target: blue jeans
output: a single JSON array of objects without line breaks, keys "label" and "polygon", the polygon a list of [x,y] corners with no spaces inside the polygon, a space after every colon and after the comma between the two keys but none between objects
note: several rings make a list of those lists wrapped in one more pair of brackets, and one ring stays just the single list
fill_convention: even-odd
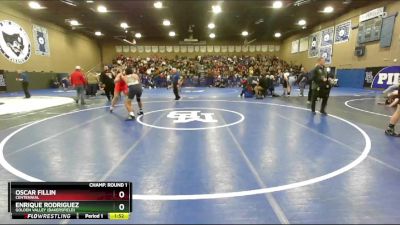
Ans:
[{"label": "blue jeans", "polygon": [[75,88],[77,91],[77,98],[75,100],[77,104],[80,98],[81,101],[81,104],[85,104],[84,99],[84,93],[85,89],[84,86],[76,86]]}]

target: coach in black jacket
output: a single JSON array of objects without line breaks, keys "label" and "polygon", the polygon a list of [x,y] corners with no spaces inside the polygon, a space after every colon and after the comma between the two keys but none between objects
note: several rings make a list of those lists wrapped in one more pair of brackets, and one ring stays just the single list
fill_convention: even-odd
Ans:
[{"label": "coach in black jacket", "polygon": [[320,111],[323,115],[327,115],[326,110],[325,111],[327,104],[331,87],[331,79],[329,78],[327,73],[325,69],[325,60],[323,57],[319,57],[321,58],[318,58],[316,67],[310,72],[311,74],[311,79],[310,79],[312,87],[312,95],[311,110],[314,115],[315,113],[315,107],[317,99],[317,98],[321,98],[322,102]]}]

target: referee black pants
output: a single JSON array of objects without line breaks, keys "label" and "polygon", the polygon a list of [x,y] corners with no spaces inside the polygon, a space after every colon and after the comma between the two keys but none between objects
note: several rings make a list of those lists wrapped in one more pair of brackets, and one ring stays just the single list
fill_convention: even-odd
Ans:
[{"label": "referee black pants", "polygon": [[178,87],[178,84],[177,83],[173,83],[173,90],[175,97],[176,100],[180,99]]},{"label": "referee black pants", "polygon": [[315,112],[316,102],[318,97],[320,97],[322,100],[320,111],[321,113],[325,113],[327,111],[325,111],[327,104],[329,96],[330,95],[327,95],[319,96],[319,91],[315,90],[312,90],[312,94],[311,111],[314,112]]},{"label": "referee black pants", "polygon": [[30,98],[31,96],[28,89],[29,85],[29,82],[22,81],[24,82],[22,82],[22,86],[25,96],[25,98]]}]

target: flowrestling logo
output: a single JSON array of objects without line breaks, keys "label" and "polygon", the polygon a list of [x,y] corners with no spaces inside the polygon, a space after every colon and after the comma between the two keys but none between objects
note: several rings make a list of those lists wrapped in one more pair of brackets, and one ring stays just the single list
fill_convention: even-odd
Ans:
[{"label": "flowrestling logo", "polygon": [[386,88],[394,84],[398,84],[399,82],[400,70],[400,66],[393,66],[389,67],[386,67],[381,70],[375,75],[372,83],[371,88]]},{"label": "flowrestling logo", "polygon": [[30,58],[31,52],[31,45],[30,40],[27,34],[23,28],[15,22],[7,20],[2,20],[4,21],[0,21],[0,52],[10,61],[17,64],[22,64],[26,62]]}]

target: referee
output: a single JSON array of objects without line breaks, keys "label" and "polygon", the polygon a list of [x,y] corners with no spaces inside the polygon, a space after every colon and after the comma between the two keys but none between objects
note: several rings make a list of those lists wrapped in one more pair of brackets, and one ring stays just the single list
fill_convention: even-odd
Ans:
[{"label": "referee", "polygon": [[321,57],[319,57],[317,61],[316,67],[310,72],[311,74],[311,79],[310,79],[312,87],[312,91],[311,108],[312,113],[315,114],[315,110],[317,98],[321,98],[322,100],[320,111],[321,114],[326,115],[327,115],[326,110],[326,108],[328,100],[331,87],[330,79],[325,69],[325,58]]},{"label": "referee", "polygon": [[23,70],[18,70],[17,72],[19,76],[20,77],[16,78],[17,81],[21,81],[22,86],[25,96],[25,98],[30,98],[31,96],[31,95],[28,89],[29,85],[28,73],[27,75],[27,73],[22,71]]},{"label": "referee", "polygon": [[178,86],[180,78],[180,75],[176,68],[172,68],[172,69],[171,73],[172,71],[171,79],[173,87],[173,91],[175,96],[175,100],[179,100],[181,98],[179,94]]}]

